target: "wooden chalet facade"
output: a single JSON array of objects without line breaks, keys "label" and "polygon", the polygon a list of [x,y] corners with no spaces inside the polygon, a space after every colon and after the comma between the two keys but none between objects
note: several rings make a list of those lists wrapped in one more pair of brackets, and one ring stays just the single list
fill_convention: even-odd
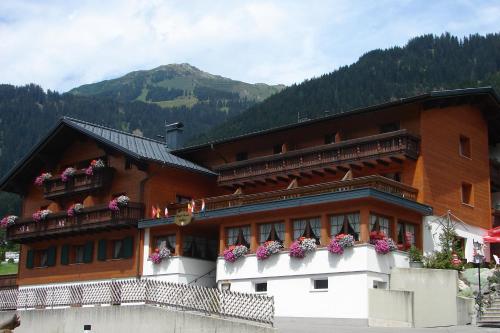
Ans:
[{"label": "wooden chalet facade", "polygon": [[[471,259],[473,241],[481,241],[484,230],[491,228],[494,217],[500,215],[494,210],[500,184],[496,145],[500,140],[500,106],[498,97],[491,88],[477,88],[432,93],[188,148],[170,149],[163,143],[66,117],[1,182],[1,189],[23,195],[22,217],[7,228],[7,239],[22,243],[18,279],[20,286],[146,276],[162,280],[198,284],[240,291],[266,293],[275,297],[277,316],[285,316],[366,319],[367,287],[387,287],[391,267],[409,267],[406,251],[412,244],[428,253],[438,247],[439,217],[450,212],[458,219],[457,232],[463,241],[464,257]],[[351,234],[357,244],[339,259],[328,252],[326,247],[337,234]],[[318,249],[302,259],[290,258],[288,249],[299,237],[314,238]],[[373,233],[381,233],[394,240],[400,250],[386,256],[378,255],[369,241]],[[267,260],[256,260],[258,247],[271,240],[281,243],[284,249]],[[221,256],[226,248],[244,245],[249,252],[235,262],[228,262]],[[149,260],[156,248],[167,247],[172,255],[156,264]],[[332,299],[356,297],[360,301],[332,310]],[[129,203],[115,211],[109,209],[109,201],[124,195],[129,198]],[[96,158],[106,165],[90,175],[82,171]],[[54,175],[41,186],[34,185],[33,180],[44,171]],[[33,221],[32,214],[41,209],[53,212],[40,222]],[[65,183],[59,175],[70,166],[78,171]],[[67,210],[76,203],[84,204],[82,210],[70,217]],[[301,298],[303,313],[297,313],[292,301]]]}]

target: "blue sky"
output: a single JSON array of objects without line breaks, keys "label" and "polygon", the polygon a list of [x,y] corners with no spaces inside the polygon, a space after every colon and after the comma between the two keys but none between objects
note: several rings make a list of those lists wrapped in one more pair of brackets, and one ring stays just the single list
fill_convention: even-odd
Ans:
[{"label": "blue sky", "polygon": [[340,66],[354,62],[364,53],[373,49],[404,45],[410,38],[424,34],[449,32],[460,37],[474,33],[485,34],[500,31],[500,1],[435,0],[365,1],[314,1],[251,1],[159,1],[155,0],[133,1],[120,0],[72,1],[55,0],[39,1],[1,0],[0,8],[0,82],[19,85],[34,82],[45,88],[63,92],[79,85],[117,77],[134,70],[147,69],[166,64],[187,62],[208,72],[247,82],[281,83],[290,84],[333,71]]}]

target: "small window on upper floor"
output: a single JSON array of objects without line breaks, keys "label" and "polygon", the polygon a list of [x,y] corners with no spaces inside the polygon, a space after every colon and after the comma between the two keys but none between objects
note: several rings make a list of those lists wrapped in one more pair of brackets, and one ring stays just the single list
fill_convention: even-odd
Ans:
[{"label": "small window on upper floor", "polygon": [[243,161],[248,159],[248,153],[246,152],[240,152],[236,154],[236,161]]},{"label": "small window on upper floor", "polygon": [[470,138],[463,135],[460,135],[459,144],[459,149],[460,155],[464,157],[471,158],[471,149]]},{"label": "small window on upper floor", "polygon": [[278,154],[282,153],[282,151],[283,145],[279,144],[277,146],[276,144],[273,148],[273,154]]},{"label": "small window on upper floor", "polygon": [[471,205],[472,207],[473,203],[473,189],[472,184],[464,182],[462,182],[461,189],[461,199],[463,204]]},{"label": "small window on upper floor", "polygon": [[327,290],[328,288],[328,279],[326,278],[322,279],[317,279],[313,280],[313,289],[316,290]]},{"label": "small window on upper floor", "polygon": [[256,293],[263,292],[267,292],[267,282],[261,282],[259,283],[255,283],[255,291]]},{"label": "small window on upper floor", "polygon": [[390,122],[392,123],[387,123],[380,125],[380,129],[379,127],[380,133],[386,133],[396,131],[400,129],[400,124],[397,122]]}]

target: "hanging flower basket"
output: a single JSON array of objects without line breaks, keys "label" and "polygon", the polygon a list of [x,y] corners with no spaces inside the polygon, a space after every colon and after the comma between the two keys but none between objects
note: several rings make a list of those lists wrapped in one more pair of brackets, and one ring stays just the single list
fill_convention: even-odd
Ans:
[{"label": "hanging flower basket", "polygon": [[75,203],[77,204],[72,205],[67,211],[68,216],[72,217],[81,212],[84,207],[84,205],[80,203]]},{"label": "hanging flower basket", "polygon": [[46,219],[48,215],[52,213],[52,211],[48,209],[44,209],[46,210],[40,210],[32,214],[32,217],[35,222],[39,222],[44,220]]},{"label": "hanging flower basket", "polygon": [[351,235],[344,234],[340,234],[335,237],[335,238],[331,240],[327,248],[329,252],[334,254],[341,255],[344,253],[344,249],[350,247],[354,246],[355,240],[354,242],[354,237]]},{"label": "hanging flower basket", "polygon": [[96,160],[92,160],[89,166],[85,169],[85,173],[88,175],[93,175],[95,170],[100,169],[105,167],[104,161],[102,159],[98,159]]},{"label": "hanging flower basket", "polygon": [[242,245],[235,245],[237,246],[232,245],[227,249],[224,250],[223,255],[226,262],[230,262],[232,263],[234,262],[241,257],[248,253],[248,249],[246,246]]},{"label": "hanging flower basket", "polygon": [[257,259],[262,260],[264,260],[268,258],[272,255],[278,253],[283,247],[283,246],[280,242],[276,241],[266,241],[263,245],[259,246],[256,252]]},{"label": "hanging flower basket", "polygon": [[170,251],[167,247],[164,247],[160,249],[156,248],[154,252],[153,253],[149,255],[148,260],[152,262],[154,264],[160,264],[164,258],[165,260],[171,256],[171,252]]},{"label": "hanging flower basket", "polygon": [[5,217],[0,221],[0,225],[2,228],[6,228],[9,226],[14,224],[18,218],[19,217],[14,215],[10,215]]},{"label": "hanging flower basket", "polygon": [[307,252],[310,252],[316,250],[317,246],[316,244],[316,240],[314,238],[310,238],[300,237],[300,238],[292,243],[289,250],[289,254],[291,257],[300,258],[304,258]]},{"label": "hanging flower basket", "polygon": [[34,184],[38,186],[42,186],[44,182],[52,178],[52,174],[47,172],[45,173],[43,173],[35,178]]},{"label": "hanging flower basket", "polygon": [[76,169],[72,167],[68,167],[62,172],[61,176],[61,180],[64,182],[66,182],[75,175],[76,171]]},{"label": "hanging flower basket", "polygon": [[382,254],[386,254],[393,251],[397,250],[397,246],[394,241],[390,238],[384,238],[386,239],[381,239],[376,241],[375,245],[375,249],[377,253]]},{"label": "hanging flower basket", "polygon": [[130,200],[128,196],[122,195],[116,198],[115,198],[109,202],[108,207],[111,210],[116,212],[120,210],[120,206],[121,207],[127,206]]}]

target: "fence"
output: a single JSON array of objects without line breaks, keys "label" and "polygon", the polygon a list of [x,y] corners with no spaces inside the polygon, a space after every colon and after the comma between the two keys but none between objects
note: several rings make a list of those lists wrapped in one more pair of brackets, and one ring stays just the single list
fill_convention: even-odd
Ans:
[{"label": "fence", "polygon": [[243,319],[272,325],[274,316],[274,299],[268,296],[226,291],[194,285],[181,284],[147,279],[139,280],[122,280],[85,283],[73,285],[60,285],[15,289],[0,290],[0,310],[29,309],[37,309],[59,307],[90,305],[115,305],[131,303],[142,303],[162,306],[179,310],[186,310],[200,312],[209,315],[215,315]]}]

